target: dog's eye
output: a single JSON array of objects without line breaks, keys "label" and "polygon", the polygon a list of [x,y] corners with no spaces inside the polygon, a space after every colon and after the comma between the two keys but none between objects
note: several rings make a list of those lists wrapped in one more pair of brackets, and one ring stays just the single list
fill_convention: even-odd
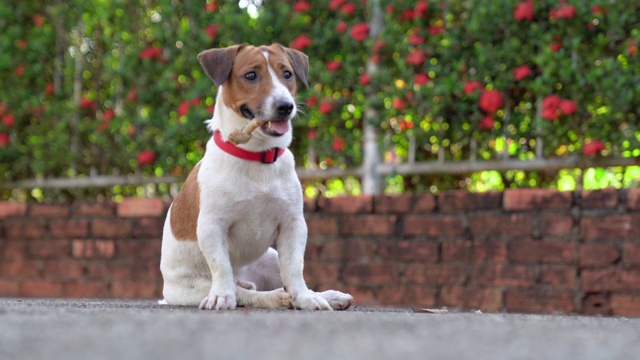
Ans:
[{"label": "dog's eye", "polygon": [[293,77],[293,75],[291,71],[285,70],[283,74],[284,79],[289,80]]},{"label": "dog's eye", "polygon": [[244,75],[245,79],[250,80],[248,81],[253,81],[257,79],[257,73],[254,71],[250,71],[252,72],[249,72]]}]

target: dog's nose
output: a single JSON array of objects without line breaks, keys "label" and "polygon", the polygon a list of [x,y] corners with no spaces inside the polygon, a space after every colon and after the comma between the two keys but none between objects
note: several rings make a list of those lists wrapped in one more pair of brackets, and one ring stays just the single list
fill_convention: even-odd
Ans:
[{"label": "dog's nose", "polygon": [[281,116],[287,116],[291,114],[293,110],[294,106],[292,102],[286,101],[279,101],[277,102],[276,103],[276,110],[278,115]]}]

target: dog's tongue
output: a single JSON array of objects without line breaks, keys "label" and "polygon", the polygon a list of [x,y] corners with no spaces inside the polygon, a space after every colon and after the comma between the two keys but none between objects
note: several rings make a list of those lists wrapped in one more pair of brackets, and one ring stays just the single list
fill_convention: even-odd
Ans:
[{"label": "dog's tongue", "polygon": [[285,133],[289,130],[289,121],[270,121],[269,124],[271,129],[277,133],[281,135]]}]

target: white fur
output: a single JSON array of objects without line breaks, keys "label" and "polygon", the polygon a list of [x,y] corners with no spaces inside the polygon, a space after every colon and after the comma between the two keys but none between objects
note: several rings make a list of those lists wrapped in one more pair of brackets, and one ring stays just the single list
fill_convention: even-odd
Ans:
[{"label": "white fur", "polygon": [[[352,296],[335,291],[317,293],[308,289],[303,278],[303,259],[307,235],[307,229],[303,213],[302,189],[296,173],[293,155],[288,149],[274,164],[264,164],[237,158],[221,150],[212,139],[207,143],[205,155],[201,162],[197,179],[200,191],[200,211],[197,224],[197,241],[176,240],[171,229],[171,209],[165,222],[160,265],[164,280],[163,295],[167,304],[198,305],[203,309],[234,309],[237,305],[269,308],[290,307],[309,310],[345,309],[351,305]],[[220,86],[213,118],[205,123],[211,131],[219,130],[226,141],[232,131],[245,125],[248,121],[223,104],[221,95],[224,89]],[[292,140],[291,127],[287,133],[278,137],[267,135],[259,129],[254,132],[250,141],[240,146],[251,151],[260,151],[275,147],[287,148]],[[273,112],[275,99],[285,96],[294,104],[293,97],[269,67],[275,85],[265,101]],[[296,115],[295,105],[289,120]],[[269,247],[275,243],[279,252]]]}]

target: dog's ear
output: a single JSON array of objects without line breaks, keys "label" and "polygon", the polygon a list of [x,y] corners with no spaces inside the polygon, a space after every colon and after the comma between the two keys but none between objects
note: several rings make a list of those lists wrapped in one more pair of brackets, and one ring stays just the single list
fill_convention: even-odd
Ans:
[{"label": "dog's ear", "polygon": [[222,85],[230,75],[235,58],[238,52],[245,45],[235,45],[230,47],[220,48],[216,48],[203,51],[197,57],[201,65],[207,74],[213,81],[216,86]]},{"label": "dog's ear", "polygon": [[305,86],[307,89],[309,86],[308,81],[309,63],[308,56],[301,52],[297,50],[285,47],[280,45],[285,53],[291,64],[296,75]]}]

